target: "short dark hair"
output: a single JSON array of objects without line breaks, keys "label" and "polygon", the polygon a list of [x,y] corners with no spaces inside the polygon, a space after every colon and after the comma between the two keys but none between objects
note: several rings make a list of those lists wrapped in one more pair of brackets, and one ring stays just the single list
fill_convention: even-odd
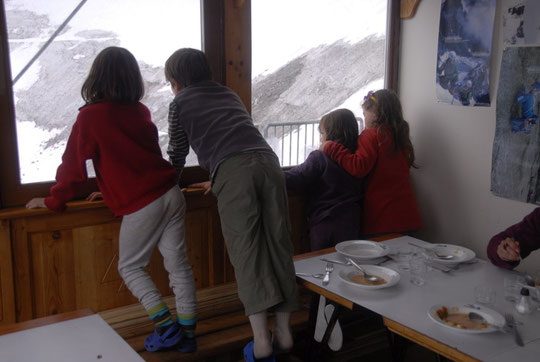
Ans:
[{"label": "short dark hair", "polygon": [[169,80],[174,79],[181,87],[185,87],[201,81],[211,80],[212,75],[208,61],[204,53],[199,50],[191,48],[183,48],[174,52],[167,60],[165,66],[165,77]]},{"label": "short dark hair", "polygon": [[334,141],[341,144],[352,152],[355,152],[358,144],[358,139],[359,129],[357,120],[353,112],[347,109],[337,109],[323,116],[320,122],[320,126],[326,131],[326,140]]},{"label": "short dark hair", "polygon": [[136,103],[140,101],[144,95],[144,84],[137,61],[133,55],[126,49],[114,46],[103,49],[95,58],[87,78],[83,84],[81,91],[81,95],[87,104],[93,104],[105,101],[111,101],[117,103]]}]

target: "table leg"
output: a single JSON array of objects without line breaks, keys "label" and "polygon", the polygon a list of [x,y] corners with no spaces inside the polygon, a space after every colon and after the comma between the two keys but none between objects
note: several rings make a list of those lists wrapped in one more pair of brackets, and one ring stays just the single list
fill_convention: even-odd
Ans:
[{"label": "table leg", "polygon": [[408,346],[411,342],[409,340],[399,335],[392,332],[387,329],[387,334],[390,347],[392,356],[392,362],[403,362],[405,359]]},{"label": "table leg", "polygon": [[321,341],[322,346],[327,344],[334,327],[338,319],[338,318],[342,311],[342,307],[338,304],[331,302],[327,304],[331,304],[335,307],[329,321],[322,340]]},{"label": "table leg", "polygon": [[305,355],[305,361],[315,361],[320,352],[321,344],[315,341],[314,336],[317,317],[319,301],[321,296],[318,294],[313,293],[310,303],[308,324],[307,339]]},{"label": "table leg", "polygon": [[321,296],[315,293],[311,299],[308,326],[308,333],[309,339],[307,344],[307,348],[305,356],[305,361],[316,361],[320,360],[321,349],[327,346],[331,333],[343,309],[340,305],[330,301],[326,304],[331,304],[335,307],[326,328],[321,342],[317,342],[314,338],[320,300]]}]

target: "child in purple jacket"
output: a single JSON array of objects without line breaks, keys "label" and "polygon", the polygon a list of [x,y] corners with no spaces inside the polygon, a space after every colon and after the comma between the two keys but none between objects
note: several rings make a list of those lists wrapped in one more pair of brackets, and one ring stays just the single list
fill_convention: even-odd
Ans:
[{"label": "child in purple jacket", "polygon": [[531,252],[540,248],[540,207],[534,210],[520,222],[511,226],[502,232],[494,236],[490,241],[487,248],[487,253],[489,258],[493,264],[499,267],[507,269],[512,269],[519,265],[520,260],[528,256]]},{"label": "child in purple jacket", "polygon": [[[363,181],[349,174],[320,150],[312,151],[304,163],[292,169],[285,172],[287,187],[292,190],[306,192],[308,200],[307,210],[311,245],[311,250],[318,250],[334,246],[341,241],[358,239],[360,232],[361,208],[363,196]],[[331,140],[342,144],[353,152],[356,150],[358,135],[358,124],[353,112],[347,109],[338,109],[322,117],[319,126],[319,130],[321,134],[321,142]]]}]

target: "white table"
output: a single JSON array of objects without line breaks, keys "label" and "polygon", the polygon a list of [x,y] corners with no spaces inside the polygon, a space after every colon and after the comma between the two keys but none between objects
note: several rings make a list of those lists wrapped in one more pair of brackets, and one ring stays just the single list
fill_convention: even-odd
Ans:
[{"label": "white table", "polygon": [[[518,314],[511,303],[504,299],[503,278],[514,273],[497,267],[488,262],[482,260],[476,264],[464,265],[457,270],[446,274],[438,270],[428,271],[426,285],[416,286],[410,283],[408,272],[400,272],[401,278],[397,285],[388,288],[376,290],[364,290],[339,280],[338,271],[346,266],[335,264],[330,283],[324,287],[321,280],[309,277],[301,277],[302,283],[312,290],[349,308],[348,302],[364,307],[382,316],[389,329],[448,357],[455,359],[466,359],[470,357],[485,361],[540,361],[540,312],[525,316]],[[523,348],[516,345],[512,335],[499,332],[480,334],[463,334],[433,322],[428,315],[429,308],[435,304],[454,305],[465,303],[474,303],[474,287],[481,284],[489,285],[497,291],[496,303],[491,308],[502,314],[510,311],[518,322],[523,322],[518,328],[525,344]],[[320,255],[295,261],[296,272],[313,273],[323,273],[326,262],[320,261]],[[382,241],[393,248],[400,246],[408,246],[408,242],[429,246],[430,244],[415,238],[406,236]],[[391,261],[382,265],[398,271],[397,264]],[[338,253],[329,253],[325,257],[344,260]]]},{"label": "white table", "polygon": [[88,362],[123,362],[144,361],[97,313],[92,315],[68,320],[57,323],[49,324],[8,334],[0,335],[0,361],[13,362],[46,361],[57,362],[67,361]]}]

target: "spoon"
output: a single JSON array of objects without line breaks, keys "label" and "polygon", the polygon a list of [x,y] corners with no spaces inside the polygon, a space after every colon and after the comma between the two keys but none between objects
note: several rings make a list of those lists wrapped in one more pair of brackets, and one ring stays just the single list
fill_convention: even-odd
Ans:
[{"label": "spoon", "polygon": [[409,245],[411,245],[429,252],[431,252],[438,258],[444,260],[449,260],[454,259],[454,256],[452,255],[442,255],[438,253],[431,248],[414,244],[409,242]]},{"label": "spoon", "polygon": [[484,317],[479,314],[475,312],[469,312],[468,315],[468,319],[472,321],[474,320],[478,320],[482,322],[483,323],[488,324]]},{"label": "spoon", "polygon": [[437,258],[444,260],[449,260],[454,259],[454,256],[452,255],[442,255],[434,251],[433,252]]},{"label": "spoon", "polygon": [[295,274],[298,276],[303,276],[312,277],[320,279],[324,278],[324,275],[326,274],[317,274],[301,273],[299,272]]},{"label": "spoon", "polygon": [[485,324],[486,326],[495,328],[496,329],[505,332],[505,330],[503,327],[492,324],[489,323],[484,317],[479,314],[475,312],[469,312],[468,315],[468,319],[472,321],[477,320]]},{"label": "spoon", "polygon": [[355,262],[352,259],[348,258],[347,260],[360,271],[363,273],[365,281],[366,280],[372,282],[377,282],[381,279],[377,276],[369,274],[361,267]]}]

